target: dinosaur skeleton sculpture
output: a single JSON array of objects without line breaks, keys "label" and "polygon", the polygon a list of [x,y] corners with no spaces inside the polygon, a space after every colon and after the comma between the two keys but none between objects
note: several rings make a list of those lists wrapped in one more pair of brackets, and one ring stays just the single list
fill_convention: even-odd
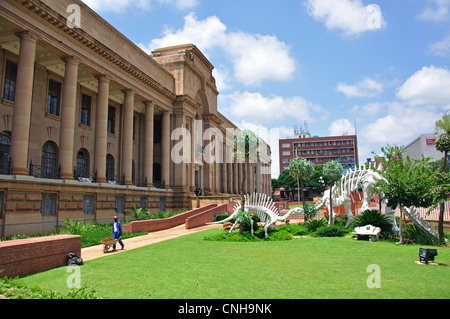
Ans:
[{"label": "dinosaur skeleton sculpture", "polygon": [[[332,190],[333,207],[338,207],[344,205],[348,218],[347,228],[355,218],[351,211],[351,201],[354,200],[355,192],[361,201],[359,190],[361,186],[363,193],[361,212],[370,209],[369,206],[370,199],[376,194],[375,189],[376,181],[386,179],[373,169],[364,167],[364,168],[349,171],[341,178],[340,182],[336,183]],[[420,228],[427,233],[438,239],[438,234],[417,212],[415,208],[402,207],[402,212]],[[387,203],[386,208],[386,214],[390,219],[392,223],[394,232],[398,233],[399,229],[396,223],[395,216],[395,209],[392,209]],[[330,190],[326,190],[322,198],[315,206],[317,209],[323,206],[329,207]],[[333,216],[335,216],[334,212],[332,211]]]},{"label": "dinosaur skeleton sculpture", "polygon": [[[244,210],[247,212],[251,210],[256,212],[261,222],[265,224],[264,228],[265,232],[265,236],[267,237],[269,227],[276,224],[276,222],[281,222],[287,220],[292,213],[299,214],[303,213],[303,208],[299,207],[291,210],[283,216],[279,216],[279,210],[270,198],[266,194],[254,193],[255,194],[245,195],[245,205]],[[221,224],[229,222],[235,218],[239,212],[241,208],[241,203],[239,203],[234,206],[234,211],[231,216],[230,216],[224,220],[218,222],[208,223],[209,224]],[[230,230],[230,234],[236,226],[237,222],[236,221]]]}]

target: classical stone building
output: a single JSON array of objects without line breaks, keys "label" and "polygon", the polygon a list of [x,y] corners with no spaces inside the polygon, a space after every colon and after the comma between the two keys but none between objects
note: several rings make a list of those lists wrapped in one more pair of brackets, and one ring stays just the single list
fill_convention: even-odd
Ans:
[{"label": "classical stone building", "polygon": [[[148,55],[82,2],[78,0],[2,0],[0,7],[0,237],[21,233],[41,233],[51,231],[67,218],[87,221],[108,222],[114,214],[122,214],[133,206],[146,207],[153,211],[189,209],[192,205],[193,193],[200,188],[203,194],[219,200],[239,193],[243,175],[243,164],[231,155],[235,152],[234,137],[238,128],[218,111],[217,99],[218,93],[212,72],[214,67],[194,44],[158,49]],[[270,192],[270,148],[261,140],[257,161],[247,164],[245,192]],[[204,158],[206,149],[214,158],[213,162]]]}]

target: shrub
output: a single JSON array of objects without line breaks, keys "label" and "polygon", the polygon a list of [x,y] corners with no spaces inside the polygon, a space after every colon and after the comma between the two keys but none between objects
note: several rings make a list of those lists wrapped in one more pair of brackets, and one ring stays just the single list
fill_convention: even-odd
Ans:
[{"label": "shrub", "polygon": [[281,230],[285,230],[290,233],[294,236],[302,236],[308,234],[308,229],[304,226],[301,224],[285,224],[287,225],[279,226],[278,229]]},{"label": "shrub", "polygon": [[322,218],[323,219],[315,220],[308,220],[305,224],[305,225],[309,232],[313,232],[320,228],[327,225],[327,221],[326,220]]},{"label": "shrub", "polygon": [[358,216],[356,216],[353,222],[354,227],[360,227],[368,225],[372,225],[381,229],[380,237],[388,237],[392,235],[392,223],[386,215],[382,215],[380,211],[376,210],[367,210],[363,212]]},{"label": "shrub", "polygon": [[310,234],[314,236],[315,237],[340,237],[344,236],[345,233],[342,226],[338,225],[327,225],[319,228],[314,232]]},{"label": "shrub", "polygon": [[405,229],[403,231],[403,235],[405,238],[409,238],[411,241],[422,245],[439,245],[439,239],[437,239],[430,235],[426,233],[419,227],[415,224],[410,224],[412,225],[407,225]]},{"label": "shrub", "polygon": [[317,209],[316,209],[314,204],[306,203],[305,202],[304,209],[304,213],[305,220],[308,220],[312,218],[316,217],[317,213]]},{"label": "shrub", "polygon": [[224,220],[227,218],[231,216],[231,214],[227,213],[225,214],[219,214],[215,216],[213,221],[216,222]]}]

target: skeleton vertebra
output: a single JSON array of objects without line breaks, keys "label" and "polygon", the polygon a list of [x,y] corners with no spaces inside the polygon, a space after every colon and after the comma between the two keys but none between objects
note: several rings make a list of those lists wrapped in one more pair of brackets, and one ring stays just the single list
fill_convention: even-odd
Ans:
[{"label": "skeleton vertebra", "polygon": [[[364,167],[364,168],[347,172],[336,185],[332,189],[332,195],[333,207],[338,207],[344,205],[348,218],[347,228],[351,223],[354,217],[354,216],[351,210],[351,202],[355,195],[354,196],[355,191],[361,201],[359,188],[362,188],[363,194],[361,211],[369,210],[369,203],[371,199],[375,194],[375,185],[378,180],[384,179],[379,173],[372,169]],[[438,239],[438,233],[417,213],[415,208],[411,207],[412,208],[403,207],[402,210],[405,215],[424,231]],[[390,219],[392,223],[394,232],[398,233],[399,230],[396,223],[395,216],[395,209],[390,208],[387,202],[386,209],[386,214]],[[327,190],[322,198],[315,206],[317,209],[323,206],[329,208],[329,190]],[[329,213],[335,215],[333,211]]]}]

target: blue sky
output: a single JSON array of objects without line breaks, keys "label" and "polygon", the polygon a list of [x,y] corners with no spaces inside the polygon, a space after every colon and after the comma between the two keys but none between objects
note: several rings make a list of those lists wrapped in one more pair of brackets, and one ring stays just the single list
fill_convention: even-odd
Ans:
[{"label": "blue sky", "polygon": [[214,72],[219,90],[218,110],[241,128],[254,130],[271,144],[273,153],[272,176],[279,177],[278,138],[286,138],[293,134],[294,126],[308,124],[310,134],[320,136],[354,134],[356,124],[360,161],[364,161],[386,145],[406,145],[421,134],[434,132],[434,122],[450,109],[450,0],[283,0],[277,1],[255,0],[86,0],[85,2],[127,37],[149,53],[158,47],[194,42],[216,68]]}]

